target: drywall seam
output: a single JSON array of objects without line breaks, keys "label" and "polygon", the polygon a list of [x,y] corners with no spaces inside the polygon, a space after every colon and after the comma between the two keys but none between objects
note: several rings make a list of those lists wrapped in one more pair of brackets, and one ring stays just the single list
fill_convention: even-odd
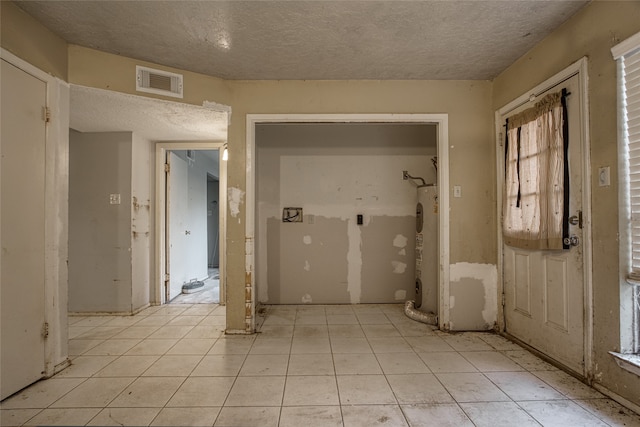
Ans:
[{"label": "drywall seam", "polygon": [[356,304],[360,302],[361,296],[362,257],[362,253],[361,248],[362,244],[361,231],[360,226],[356,225],[354,221],[348,221],[347,226],[348,240],[349,248],[347,254],[348,273],[347,274],[347,290],[349,293],[351,303]]},{"label": "drywall seam", "polygon": [[[493,264],[465,263],[450,264],[450,282],[459,282],[463,278],[469,278],[481,281],[484,288],[485,303],[482,312],[483,320],[489,325],[493,325],[497,319],[497,266]],[[454,305],[454,301],[451,301],[451,309]]]}]

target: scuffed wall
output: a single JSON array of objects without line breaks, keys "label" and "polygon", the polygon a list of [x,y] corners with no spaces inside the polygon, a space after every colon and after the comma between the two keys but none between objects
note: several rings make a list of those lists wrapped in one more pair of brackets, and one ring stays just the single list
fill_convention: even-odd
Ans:
[{"label": "scuffed wall", "polygon": [[450,265],[450,322],[449,329],[461,331],[476,330],[486,330],[493,329],[497,320],[497,297],[498,287],[496,265],[467,263],[463,262]]},{"label": "scuffed wall", "polygon": [[[402,302],[414,293],[416,183],[402,179],[402,170],[409,170],[431,182],[436,178],[430,159],[435,153],[435,127],[422,125],[333,125],[296,125],[266,126],[258,131],[257,183],[258,189],[257,220],[258,274],[256,281],[259,301],[275,304],[298,304],[393,303]],[[282,222],[282,209],[286,207],[303,207],[303,223]],[[357,224],[357,215],[363,215],[363,224]]]}]

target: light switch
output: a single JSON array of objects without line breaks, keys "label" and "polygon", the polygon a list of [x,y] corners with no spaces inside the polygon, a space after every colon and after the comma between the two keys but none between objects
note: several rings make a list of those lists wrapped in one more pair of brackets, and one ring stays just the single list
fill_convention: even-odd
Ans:
[{"label": "light switch", "polygon": [[600,167],[598,170],[598,185],[601,187],[606,186],[610,186],[610,168],[611,167],[608,166],[604,167]]},{"label": "light switch", "polygon": [[461,186],[457,185],[453,187],[455,188],[454,189],[453,194],[454,198],[461,198]]},{"label": "light switch", "polygon": [[113,193],[115,194],[110,194],[109,203],[112,205],[117,205],[121,204],[121,195],[118,193]]}]

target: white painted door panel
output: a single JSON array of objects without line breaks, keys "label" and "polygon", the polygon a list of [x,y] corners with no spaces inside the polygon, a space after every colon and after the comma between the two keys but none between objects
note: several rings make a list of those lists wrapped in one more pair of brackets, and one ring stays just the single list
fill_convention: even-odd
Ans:
[{"label": "white painted door panel", "polygon": [[42,378],[45,366],[43,327],[45,318],[44,269],[45,244],[44,240],[45,160],[45,123],[43,119],[43,108],[46,104],[46,85],[47,84],[1,59],[1,178],[1,214],[0,297],[1,303],[0,400]]},{"label": "white painted door panel", "polygon": [[167,269],[169,276],[169,301],[181,293],[183,284],[190,280],[188,267],[189,263],[188,259],[191,230],[189,230],[188,208],[189,204],[188,197],[188,163],[172,152],[168,152],[168,160],[170,171],[167,178],[167,225],[169,229],[166,233],[169,237],[167,255],[168,262]]},{"label": "white painted door panel", "polygon": [[[504,256],[505,330],[510,334],[540,351],[578,373],[584,374],[584,285],[582,231],[578,225],[570,225],[569,232],[579,238],[579,244],[568,250],[558,251],[538,251],[518,249],[504,245],[503,252]],[[579,79],[577,75],[549,90],[551,92],[566,88],[571,94],[567,99],[569,130],[570,216],[575,215],[582,210],[582,135],[581,131]],[[527,104],[507,114],[502,121],[517,112],[533,105]]]}]

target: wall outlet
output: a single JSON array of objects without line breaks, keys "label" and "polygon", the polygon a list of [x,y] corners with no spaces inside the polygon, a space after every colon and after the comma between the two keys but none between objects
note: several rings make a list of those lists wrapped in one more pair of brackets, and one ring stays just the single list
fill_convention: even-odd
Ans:
[{"label": "wall outlet", "polygon": [[285,207],[283,209],[282,222],[303,222],[303,209],[300,207]]},{"label": "wall outlet", "polygon": [[598,185],[601,187],[606,186],[610,186],[610,168],[611,167],[608,166],[604,167],[600,167],[598,170]]},{"label": "wall outlet", "polygon": [[109,201],[110,204],[113,205],[117,205],[121,204],[121,194],[117,193],[113,193],[115,194],[110,194]]},{"label": "wall outlet", "polygon": [[456,198],[460,198],[461,196],[461,186],[457,185],[453,187],[453,196]]}]

